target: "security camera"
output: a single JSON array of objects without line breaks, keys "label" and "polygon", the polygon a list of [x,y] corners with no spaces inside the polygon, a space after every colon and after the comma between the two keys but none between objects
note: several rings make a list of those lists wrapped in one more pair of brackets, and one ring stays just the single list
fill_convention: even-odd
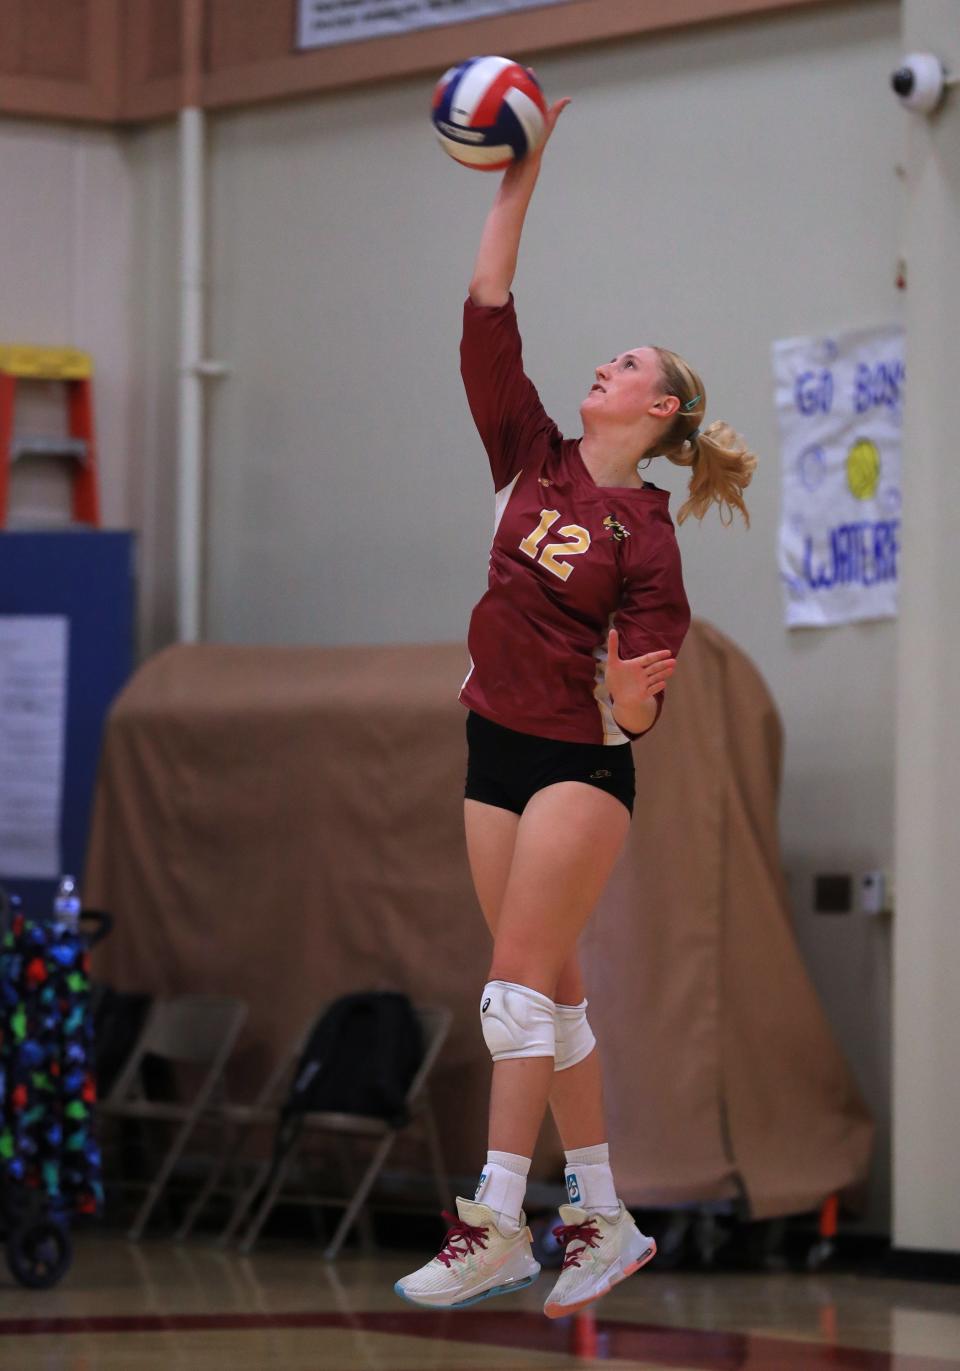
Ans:
[{"label": "security camera", "polygon": [[941,101],[946,86],[955,83],[948,78],[943,64],[937,56],[927,53],[914,53],[903,57],[900,66],[891,75],[891,85],[901,102],[906,108],[927,113],[932,112]]}]

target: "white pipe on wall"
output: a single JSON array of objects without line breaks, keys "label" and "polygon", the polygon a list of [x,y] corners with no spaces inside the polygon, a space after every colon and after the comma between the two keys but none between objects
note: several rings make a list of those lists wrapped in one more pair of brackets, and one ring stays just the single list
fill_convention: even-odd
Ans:
[{"label": "white pipe on wall", "polygon": [[180,328],[178,400],[177,525],[177,638],[183,642],[196,642],[202,635],[203,443],[203,382],[200,369],[203,352],[204,305],[203,292],[203,261],[205,172],[204,161],[205,116],[199,107],[182,108],[179,117],[179,157],[181,220],[180,247]]}]

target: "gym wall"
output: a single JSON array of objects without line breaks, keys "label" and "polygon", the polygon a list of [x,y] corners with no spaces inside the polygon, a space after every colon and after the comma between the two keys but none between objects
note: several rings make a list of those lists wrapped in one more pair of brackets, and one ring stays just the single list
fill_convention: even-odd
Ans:
[{"label": "gym wall", "polygon": [[[129,527],[141,524],[139,448],[133,442],[135,412],[139,423],[143,416],[135,389],[134,350],[144,331],[142,313],[134,313],[134,182],[126,154],[126,141],[109,128],[4,118],[0,120],[0,181],[4,188],[4,210],[0,218],[0,335],[4,342],[77,345],[94,356],[102,518],[107,527]],[[11,516],[24,521],[36,516],[52,523],[71,518],[67,469],[61,458],[32,458],[14,465],[11,486]],[[64,433],[66,406],[53,385],[20,387],[16,420],[18,430]]]},{"label": "gym wall", "polygon": [[[551,413],[571,433],[595,364],[646,340],[664,343],[691,357],[707,380],[710,417],[725,417],[748,434],[762,462],[750,495],[753,529],[684,525],[679,538],[694,610],[732,635],[759,662],[784,713],[787,739],[782,828],[800,939],[840,1038],[881,1126],[871,1218],[886,1223],[889,1062],[889,929],[880,921],[817,918],[811,911],[813,872],[884,867],[892,846],[895,627],[892,623],[788,634],[783,627],[775,556],[780,487],[769,351],[774,338],[900,317],[895,275],[899,186],[893,166],[903,119],[886,87],[900,41],[895,3],[869,3],[547,57],[535,63],[548,91],[574,96],[546,162],[521,249],[516,295],[529,368]],[[382,88],[218,117],[213,130],[211,353],[236,369],[212,397],[209,627],[224,640],[350,643],[462,639],[471,606],[483,590],[492,514],[489,474],[458,383],[459,313],[492,183],[444,160],[425,121],[431,82],[414,80]],[[649,475],[679,493],[684,474],[661,463]]]},{"label": "gym wall", "polygon": [[[901,45],[896,0],[867,0],[532,57],[548,92],[574,96],[547,160],[525,235],[516,290],[529,370],[560,426],[572,433],[593,366],[623,348],[653,340],[684,352],[707,379],[710,417],[725,417],[748,436],[762,463],[750,492],[752,531],[686,524],[679,536],[693,609],[736,639],[758,662],[783,710],[787,739],[782,826],[799,938],[834,1026],[881,1128],[868,1226],[887,1225],[889,1180],[889,930],[879,921],[816,918],[810,910],[813,872],[886,866],[892,850],[895,625],[786,633],[775,561],[780,482],[769,346],[778,337],[899,318],[902,301],[894,286],[900,189],[894,166],[904,122],[886,86]],[[209,389],[208,636],[226,642],[348,643],[463,640],[470,608],[482,591],[493,511],[489,474],[458,383],[459,313],[493,180],[454,167],[435,146],[427,117],[432,76],[210,116],[210,353],[232,369]],[[111,196],[122,212],[86,235],[85,270],[111,282],[121,344],[113,343],[118,393],[101,395],[104,477],[111,520],[141,529],[141,650],[147,654],[172,638],[177,242],[175,129],[164,122],[121,133],[33,129],[61,149],[67,177],[101,138],[117,172]],[[76,212],[54,226],[37,210],[51,253],[71,254]],[[8,258],[36,271],[36,242],[20,238]],[[680,494],[684,474],[658,463],[649,476]],[[17,129],[0,131],[4,167]]]}]

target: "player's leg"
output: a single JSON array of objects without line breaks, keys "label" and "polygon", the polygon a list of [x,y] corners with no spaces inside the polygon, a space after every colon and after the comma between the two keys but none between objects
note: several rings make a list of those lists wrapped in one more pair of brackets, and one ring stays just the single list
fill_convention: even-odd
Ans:
[{"label": "player's leg", "polygon": [[[528,1229],[515,1223],[501,1232],[489,1207],[458,1196],[456,1203],[457,1214],[443,1214],[450,1222],[445,1242],[436,1258],[396,1283],[394,1290],[409,1302],[432,1308],[460,1308],[501,1293],[506,1293],[528,1286],[541,1272],[532,1254]],[[495,779],[472,771],[467,784],[489,797],[489,802],[465,799],[465,819],[468,853],[477,894],[488,924],[490,911],[499,911],[509,872],[520,814],[505,806],[510,798],[497,790]]]},{"label": "player's leg", "polygon": [[565,1149],[565,1179],[570,1203],[561,1207],[561,1226],[555,1230],[565,1249],[564,1267],[543,1307],[549,1318],[573,1313],[605,1294],[615,1284],[644,1265],[655,1255],[655,1243],[639,1231],[618,1198],[609,1160],[599,1052],[586,1018],[587,1003],[576,951],[565,966],[557,985],[555,1018],[557,1057],[549,1102]]},{"label": "player's leg", "polygon": [[[554,996],[580,994],[583,985],[568,970],[578,937],[605,885],[629,828],[630,810],[614,796],[580,782],[563,782],[538,791],[528,803],[518,826],[513,857],[497,924],[491,979],[542,993],[552,984]],[[598,1115],[589,1133],[580,1135],[581,1147],[568,1148],[566,1176],[571,1203],[562,1207],[560,1236],[565,1248],[565,1266],[544,1307],[550,1318],[572,1313],[597,1299],[652,1258],[656,1245],[640,1231],[616,1194],[602,1124],[602,1101],[598,1101]],[[490,1148],[529,1163],[551,1085],[566,1071],[545,1074],[540,1058],[495,1061],[491,1099]],[[567,1071],[580,1073],[599,1090],[599,1066],[592,1038],[579,1002],[569,1005],[569,1021],[565,1026]],[[576,1106],[573,1085],[560,1085],[560,1111],[573,1115]],[[523,1191],[506,1177],[506,1190],[514,1202],[503,1222],[510,1222]],[[491,1203],[482,1185],[479,1194]]]},{"label": "player's leg", "polygon": [[[561,969],[555,992],[557,1008],[556,1033],[559,1049],[555,1059],[561,1069],[555,1069],[550,1084],[549,1104],[566,1153],[606,1144],[600,1055],[586,1022],[584,986],[576,948]],[[519,816],[511,810],[469,799],[463,803],[468,856],[475,889],[486,923],[495,937],[514,852]]]},{"label": "player's leg", "polygon": [[[575,950],[576,942],[605,885],[623,843],[630,821],[629,811],[615,797],[584,783],[565,781],[537,790],[526,806],[518,826],[511,865],[498,919],[489,981],[518,986],[552,1001],[563,971]],[[502,1052],[495,1056],[489,1144],[502,1150],[531,1152],[539,1131],[553,1073],[542,1069],[546,1054],[509,1056]]]},{"label": "player's leg", "polygon": [[557,1051],[549,1101],[556,1127],[566,1152],[605,1144],[606,1132],[600,1053],[586,1016],[587,1004],[578,953],[574,950],[562,970],[555,992],[556,1011],[555,1024]]},{"label": "player's leg", "polygon": [[[438,1256],[394,1287],[406,1299],[430,1307],[458,1307],[529,1284],[538,1272],[521,1210],[526,1174],[546,1103],[554,1068],[553,1009],[552,990],[613,864],[630,820],[627,811],[608,795],[582,784],[566,783],[537,792],[515,826],[508,818],[487,815],[489,829],[472,844],[473,861],[505,847],[511,828],[515,827],[514,849],[505,881],[502,870],[491,880],[488,898],[496,903],[496,882],[503,887],[491,972],[484,993],[484,1035],[494,1060],[488,1159],[475,1201],[457,1200],[458,1215]],[[567,841],[558,840],[558,825],[570,825]]]}]

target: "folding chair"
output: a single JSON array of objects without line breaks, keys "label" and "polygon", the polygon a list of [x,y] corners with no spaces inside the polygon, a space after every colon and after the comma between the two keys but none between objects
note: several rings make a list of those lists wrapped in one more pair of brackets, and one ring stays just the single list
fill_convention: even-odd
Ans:
[{"label": "folding chair", "polygon": [[[245,1019],[248,1007],[241,1001],[228,997],[186,995],[154,1002],[131,1055],[99,1109],[105,1115],[149,1123],[180,1124],[127,1236],[133,1241],[138,1241],[192,1132],[213,1101],[223,1098],[223,1073]],[[148,1055],[172,1064],[207,1068],[191,1099],[187,1102],[150,1100],[144,1093],[141,1066]]]},{"label": "folding chair", "polygon": [[[235,1103],[225,1100],[215,1107],[215,1117],[224,1125],[228,1139],[200,1192],[192,1203],[175,1235],[177,1242],[186,1239],[210,1198],[217,1190],[226,1168],[238,1168],[250,1137],[255,1130],[269,1128],[276,1132],[279,1125],[282,1107],[286,1100],[299,1061],[315,1021],[311,1019],[284,1052],[252,1101],[248,1103]],[[236,1205],[229,1225],[219,1238],[221,1244],[228,1242],[239,1220]],[[271,1162],[266,1160],[257,1173],[256,1189],[260,1188],[269,1172]]]},{"label": "folding chair", "polygon": [[301,1116],[301,1127],[296,1139],[275,1167],[271,1161],[265,1162],[243,1196],[221,1241],[226,1241],[236,1232],[266,1182],[267,1190],[240,1244],[243,1254],[251,1251],[268,1216],[278,1199],[302,1142],[310,1134],[330,1134],[342,1139],[370,1138],[378,1143],[351,1197],[316,1197],[319,1202],[346,1206],[343,1216],[323,1255],[328,1260],[334,1260],[348,1234],[360,1216],[368,1196],[396,1140],[404,1130],[419,1124],[423,1129],[438,1199],[442,1208],[449,1204],[449,1188],[436,1125],[427,1090],[427,1082],[448,1034],[453,1013],[445,1007],[413,1006],[423,1032],[424,1051],[421,1063],[410,1085],[405,1101],[409,1123],[396,1127],[381,1119],[341,1113],[308,1113]]}]

